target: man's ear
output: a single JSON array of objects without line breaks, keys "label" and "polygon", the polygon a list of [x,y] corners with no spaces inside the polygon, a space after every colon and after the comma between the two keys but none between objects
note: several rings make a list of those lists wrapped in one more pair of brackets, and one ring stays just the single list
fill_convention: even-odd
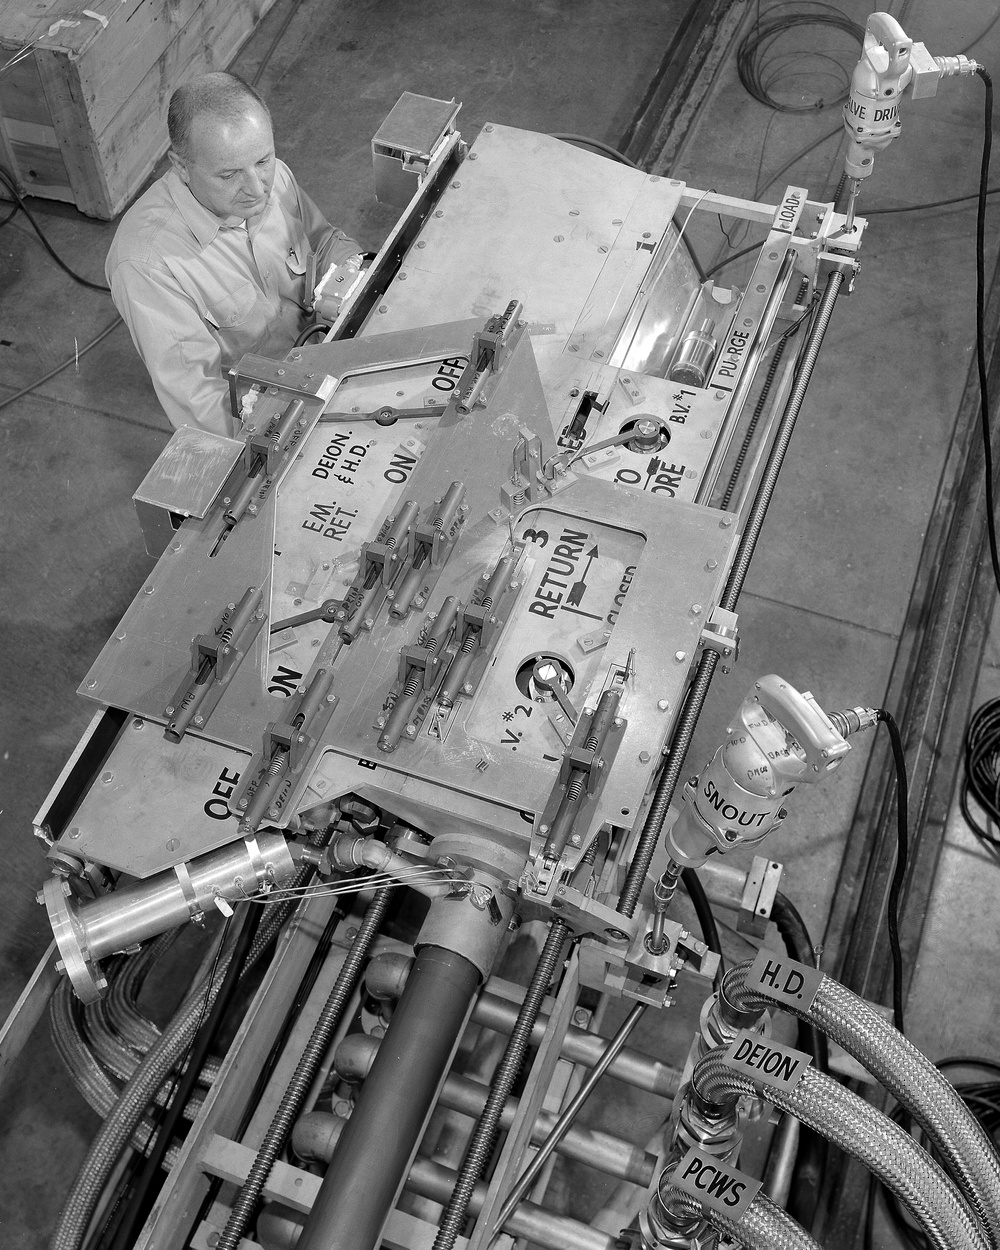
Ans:
[{"label": "man's ear", "polygon": [[167,154],[173,167],[185,184],[189,184],[189,176],[186,165],[182,157],[172,147],[168,149]]}]

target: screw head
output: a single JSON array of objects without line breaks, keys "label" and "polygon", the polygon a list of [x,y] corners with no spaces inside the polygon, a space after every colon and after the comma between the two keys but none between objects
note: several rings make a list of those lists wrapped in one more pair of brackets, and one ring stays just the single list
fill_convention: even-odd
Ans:
[{"label": "screw head", "polygon": [[675,661],[679,663],[684,661],[687,657],[685,651],[679,650],[674,655]]},{"label": "screw head", "polygon": [[71,827],[68,834],[69,838],[74,840],[79,839],[81,835],[81,831],[79,827],[73,826],[75,827]]},{"label": "screw head", "polygon": [[666,699],[662,699],[658,701],[657,706],[659,711],[663,712],[667,711],[669,707],[669,703]]},{"label": "screw head", "polygon": [[109,771],[105,771],[102,775],[101,779],[104,784],[110,783],[113,779],[113,773]]},{"label": "screw head", "polygon": [[539,825],[539,832],[542,834],[547,834],[550,828],[548,824],[544,823]]}]

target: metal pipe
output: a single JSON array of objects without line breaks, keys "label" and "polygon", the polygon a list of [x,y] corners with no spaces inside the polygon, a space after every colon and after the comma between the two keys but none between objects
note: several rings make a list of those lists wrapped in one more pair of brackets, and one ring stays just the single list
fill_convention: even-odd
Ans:
[{"label": "metal pipe", "polygon": [[89,902],[76,902],[62,878],[48,878],[42,894],[65,969],[79,997],[85,1002],[95,1002],[106,985],[96,963],[107,955],[141,943],[212,908],[217,897],[233,901],[244,899],[267,881],[280,883],[294,876],[296,868],[283,833],[264,833],[237,842]]},{"label": "metal pipe", "polygon": [[[681,1072],[654,1058],[625,1047],[616,1057],[609,1068],[610,1075],[634,1087],[669,1098],[675,1095],[681,1084]],[[517,1005],[488,992],[481,994],[473,1011],[472,1022],[499,1032],[510,1033],[517,1017]],[[566,1033],[561,1049],[562,1057],[591,1068],[602,1058],[607,1040],[596,1034],[570,1027]],[[544,1036],[547,1020],[542,1018],[536,1024],[532,1032],[531,1045],[538,1045]],[[544,1006],[540,1015],[544,1018],[546,1014]]]},{"label": "metal pipe", "polygon": [[[775,437],[720,604],[724,610],[734,611],[746,577],[790,441],[844,278],[843,272],[836,268],[830,274],[803,352],[802,363]],[[714,650],[705,650],[694,680],[688,690],[668,756],[661,773],[616,909],[630,918],[634,914],[693,735],[719,656]]]},{"label": "metal pipe", "polygon": [[[619,1179],[645,1186],[653,1179],[656,1157],[626,1140],[594,1129],[569,1127],[556,1149],[562,1154]],[[438,1100],[438,1105],[474,1118],[481,1117],[490,1088],[481,1081],[450,1072],[443,1085]],[[315,1113],[301,1119],[296,1126],[296,1152],[304,1157],[328,1161],[332,1155],[337,1132],[326,1121],[341,1118],[323,1113]],[[350,1034],[338,1047],[334,1061],[337,1072],[347,1080],[363,1081],[371,1067],[381,1039],[365,1034]],[[531,1141],[537,1145],[558,1125],[556,1113],[539,1111],[532,1132]],[[518,1099],[509,1097],[500,1111],[499,1128],[504,1131],[510,1127],[518,1110]]]},{"label": "metal pipe", "polygon": [[494,1075],[482,1115],[476,1125],[454,1187],[446,1206],[432,1250],[452,1250],[465,1219],[471,1195],[493,1150],[499,1127],[500,1112],[521,1069],[543,998],[547,993],[561,956],[568,932],[568,926],[560,920],[553,920],[503,1055]]},{"label": "metal pipe", "polygon": [[420,950],[377,1057],[336,1150],[298,1244],[301,1250],[373,1250],[380,1242],[383,1227],[397,1197],[433,1105],[480,980],[479,970],[465,957],[434,945]]},{"label": "metal pipe", "polygon": [[[681,1071],[653,1057],[625,1047],[614,1059],[609,1070],[610,1075],[630,1086],[672,1099],[681,1085]],[[510,1034],[517,1018],[519,1003],[490,992],[490,981],[478,997],[470,1021],[498,1033]],[[606,1039],[595,1033],[572,1027],[566,1031],[561,1048],[561,1055],[575,1064],[592,1067],[599,1062],[605,1050]],[[402,967],[394,963],[391,973],[381,974],[381,963],[396,956],[377,956],[369,966],[369,974],[377,979],[365,983],[375,998],[396,998],[401,993],[412,959],[400,956]],[[548,1006],[543,1002],[531,1036],[531,1046],[537,1047],[543,1039],[547,1025]]]},{"label": "metal pipe", "polygon": [[360,978],[362,968],[397,887],[380,888],[370,903],[346,958],[260,1145],[245,1182],[241,1185],[224,1229],[217,1242],[217,1250],[237,1250],[243,1233],[249,1223],[275,1161],[286,1141],[342,1016],[346,1004]]},{"label": "metal pipe", "polygon": [[[618,1239],[570,1218],[529,1203],[522,1203],[509,1219],[504,1231],[550,1250],[616,1250]],[[421,1157],[414,1160],[405,1188],[441,1204],[446,1203],[457,1181],[457,1173]],[[472,1189],[467,1209],[475,1216],[481,1210],[487,1190],[485,1183],[480,1182]],[[304,1250],[301,1241],[298,1250]]]},{"label": "metal pipe", "polygon": [[776,1205],[787,1208],[799,1145],[801,1123],[794,1115],[784,1113],[773,1136],[764,1176],[764,1192]]},{"label": "metal pipe", "polygon": [[615,1056],[620,1050],[645,1011],[647,1004],[639,1002],[633,1007],[614,1036],[608,1043],[600,1061],[596,1064],[571,1101],[562,1112],[532,1160],[518,1179],[499,1212],[494,1230],[496,1234],[507,1222],[541,1171],[553,1151],[564,1137],[598,1082],[608,1069]]}]

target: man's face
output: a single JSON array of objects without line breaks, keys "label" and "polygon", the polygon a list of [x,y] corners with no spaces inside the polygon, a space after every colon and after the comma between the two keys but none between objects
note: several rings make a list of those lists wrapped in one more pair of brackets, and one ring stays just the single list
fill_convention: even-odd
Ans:
[{"label": "man's face", "polygon": [[271,124],[265,113],[253,104],[237,120],[227,120],[208,113],[197,116],[192,124],[187,151],[183,156],[171,149],[170,154],[173,165],[196,199],[213,214],[229,224],[238,220],[252,222],[263,214],[272,188],[275,170],[275,157]]}]

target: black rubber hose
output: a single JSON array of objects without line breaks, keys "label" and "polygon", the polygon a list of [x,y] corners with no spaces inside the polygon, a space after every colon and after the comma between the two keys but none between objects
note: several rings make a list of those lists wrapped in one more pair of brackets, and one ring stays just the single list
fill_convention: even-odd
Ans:
[{"label": "black rubber hose", "polygon": [[502,1058],[495,1072],[485,1107],[473,1133],[452,1194],[441,1220],[432,1250],[452,1250],[466,1218],[470,1200],[495,1145],[501,1114],[511,1090],[521,1070],[535,1022],[558,965],[569,929],[563,921],[555,920],[552,924],[520,1009]]},{"label": "black rubber hose", "polygon": [[718,954],[720,958],[718,977],[724,975],[725,968],[719,932],[710,904],[700,879],[693,868],[683,868],[681,875],[681,880],[694,908],[699,924],[703,939],[710,950]]},{"label": "black rubber hose", "polygon": [[387,907],[398,887],[388,886],[378,890],[367,909],[354,941],[258,1150],[246,1180],[240,1189],[217,1245],[217,1250],[236,1250],[253,1213],[278,1154],[283,1148],[342,1016],[345,1007],[358,982],[365,962],[383,921]]},{"label": "black rubber hose", "polygon": [[[821,1186],[829,1154],[828,1138],[802,1124],[788,1208],[790,1214],[807,1228],[811,1225],[818,1205]],[[771,916],[790,956],[798,962],[813,966],[815,961],[813,943],[801,914],[787,896],[778,891],[772,905]],[[827,1038],[821,1030],[800,1019],[797,1039],[799,1048],[812,1054],[814,1066],[822,1073],[829,1075],[829,1055]]]}]

